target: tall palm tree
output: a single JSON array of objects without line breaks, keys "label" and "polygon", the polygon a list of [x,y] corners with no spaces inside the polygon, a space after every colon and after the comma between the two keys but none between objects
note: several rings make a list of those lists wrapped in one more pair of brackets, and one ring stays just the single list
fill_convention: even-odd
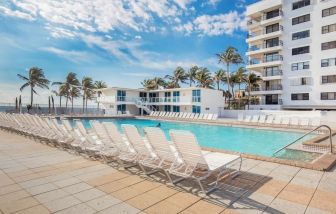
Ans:
[{"label": "tall palm tree", "polygon": [[[238,52],[236,48],[229,46],[224,52],[217,54],[218,60],[219,58],[219,63],[221,63],[226,64],[227,68],[226,72],[228,84],[228,89],[230,92],[230,65],[233,64],[239,64],[243,62],[243,60],[241,56]],[[229,100],[229,109],[230,107],[230,98]]]},{"label": "tall palm tree", "polygon": [[68,102],[71,97],[71,96],[70,92],[73,87],[76,86],[78,87],[80,84],[79,80],[77,78],[77,74],[70,71],[66,77],[66,78],[65,82],[54,82],[51,84],[56,85],[61,85],[59,86],[64,88],[62,89],[66,91],[65,95],[66,99],[66,111],[68,107]]},{"label": "tall palm tree", "polygon": [[[246,78],[246,69],[243,67],[239,67],[235,74],[234,74],[236,82],[238,84],[238,88],[239,94],[241,89],[241,84],[245,82]],[[239,109],[240,107],[241,99],[240,95],[238,99]]]},{"label": "tall palm tree", "polygon": [[160,88],[158,87],[164,87],[166,86],[166,82],[164,81],[165,80],[159,77],[156,77],[152,79],[146,79],[142,82],[141,83],[146,90],[156,90]]},{"label": "tall palm tree", "polygon": [[[99,90],[102,89],[107,88],[107,84],[103,81],[95,81],[94,86],[97,91],[97,96],[100,97],[102,92]],[[97,102],[97,107],[99,111],[99,106],[100,104],[101,103]]]},{"label": "tall palm tree", "polygon": [[250,98],[251,90],[253,87],[257,87],[262,80],[261,78],[254,73],[249,73],[249,74],[245,76],[245,81],[247,85],[245,86],[247,86],[248,96],[248,108],[249,110],[250,102]]},{"label": "tall palm tree", "polygon": [[45,77],[44,72],[41,68],[35,67],[31,67],[28,72],[28,76],[26,77],[20,74],[17,74],[18,77],[23,80],[26,81],[20,88],[20,91],[23,91],[26,87],[30,87],[31,97],[30,104],[32,108],[33,104],[33,100],[34,94],[37,94],[35,87],[38,87],[44,89],[49,89],[49,85],[50,81]]},{"label": "tall palm tree", "polygon": [[87,100],[92,98],[92,97],[94,93],[93,88],[94,90],[94,85],[93,81],[91,77],[83,77],[81,84],[81,88],[83,97],[83,113],[85,108],[87,111]]},{"label": "tall palm tree", "polygon": [[170,80],[171,84],[174,88],[178,88],[180,87],[180,83],[185,83],[188,78],[188,77],[185,72],[185,71],[182,67],[178,66],[180,67],[177,67],[173,73],[173,75],[167,75],[164,77]]},{"label": "tall palm tree", "polygon": [[71,86],[70,90],[69,91],[69,97],[71,101],[71,112],[73,112],[73,105],[74,99],[80,97],[81,93],[80,94],[80,90],[79,88],[75,86]]},{"label": "tall palm tree", "polygon": [[52,93],[59,97],[59,106],[61,109],[62,105],[62,97],[66,95],[67,93],[66,89],[64,85],[60,85],[58,88],[58,91],[54,90],[52,90]]},{"label": "tall palm tree", "polygon": [[217,86],[217,90],[221,89],[220,88],[220,85],[223,80],[225,76],[225,71],[222,69],[220,69],[214,73],[214,81],[216,82]]},{"label": "tall palm tree", "polygon": [[200,68],[196,75],[196,79],[198,84],[197,85],[198,87],[207,88],[213,88],[213,77],[211,76],[211,72],[206,68]]},{"label": "tall palm tree", "polygon": [[199,69],[199,67],[195,65],[193,66],[192,66],[186,74],[189,80],[189,86],[191,87],[192,85],[195,81],[196,76],[197,72]]}]

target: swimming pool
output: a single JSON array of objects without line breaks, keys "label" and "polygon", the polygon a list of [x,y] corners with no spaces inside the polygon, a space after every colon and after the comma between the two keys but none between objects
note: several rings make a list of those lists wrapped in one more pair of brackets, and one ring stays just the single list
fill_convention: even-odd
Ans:
[{"label": "swimming pool", "polygon": [[[302,136],[302,133],[285,131],[257,129],[251,128],[231,127],[216,125],[212,125],[176,122],[172,122],[156,120],[134,119],[99,119],[99,121],[106,121],[113,122],[121,129],[121,124],[130,124],[135,125],[143,134],[143,127],[155,126],[159,123],[161,124],[161,128],[165,133],[168,139],[169,137],[169,130],[173,129],[180,130],[188,130],[194,133],[198,140],[199,144],[203,147],[218,149],[249,154],[258,155],[269,157],[273,156],[274,152],[293,141]],[[89,119],[82,119],[83,122],[86,128],[90,128]],[[306,140],[313,137],[312,135],[303,140]]]}]

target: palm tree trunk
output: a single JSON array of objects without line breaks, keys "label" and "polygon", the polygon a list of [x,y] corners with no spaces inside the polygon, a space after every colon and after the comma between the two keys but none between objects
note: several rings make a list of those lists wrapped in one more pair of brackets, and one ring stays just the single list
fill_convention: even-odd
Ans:
[{"label": "palm tree trunk", "polygon": [[86,113],[87,111],[87,107],[88,99],[86,99],[85,108]]},{"label": "palm tree trunk", "polygon": [[31,103],[30,104],[32,109],[33,105],[33,87],[31,85]]},{"label": "palm tree trunk", "polygon": [[217,90],[219,90],[220,86],[219,80],[217,83]]},{"label": "palm tree trunk", "polygon": [[84,114],[85,104],[85,94],[83,94],[83,100],[82,109],[83,107],[82,111]]},{"label": "palm tree trunk", "polygon": [[[227,77],[228,91],[230,91],[230,70],[229,72],[230,65],[231,64],[227,63]],[[228,107],[230,110],[231,104],[230,95],[228,98]],[[232,95],[233,97],[233,94]]]},{"label": "palm tree trunk", "polygon": [[71,111],[73,114],[73,97],[71,97]]},{"label": "palm tree trunk", "polygon": [[249,111],[250,103],[250,96],[251,88],[249,84],[248,87],[248,109]]},{"label": "palm tree trunk", "polygon": [[62,102],[61,102],[62,100],[62,96],[60,96],[59,105],[60,103],[60,109],[62,106]]},{"label": "palm tree trunk", "polygon": [[66,111],[68,106],[69,95],[67,95],[66,98]]},{"label": "palm tree trunk", "polygon": [[241,99],[240,88],[240,84],[241,84],[239,81],[238,86],[239,87],[238,94],[239,94],[238,101],[238,107],[240,110]]}]

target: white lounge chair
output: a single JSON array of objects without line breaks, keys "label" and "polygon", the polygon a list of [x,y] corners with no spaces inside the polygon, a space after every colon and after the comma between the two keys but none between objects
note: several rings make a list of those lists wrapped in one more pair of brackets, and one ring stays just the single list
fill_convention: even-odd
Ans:
[{"label": "white lounge chair", "polygon": [[290,118],[288,117],[283,117],[281,123],[282,126],[288,127],[290,124]]},{"label": "white lounge chair", "polygon": [[290,126],[299,127],[300,122],[299,118],[295,117],[292,117],[290,120]]},{"label": "white lounge chair", "polygon": [[274,116],[272,115],[268,115],[266,120],[265,123],[268,124],[273,124]]},{"label": "white lounge chair", "polygon": [[276,126],[283,124],[282,123],[283,118],[278,115],[276,115],[273,121],[273,125],[277,125]]},{"label": "white lounge chair", "polygon": [[305,128],[309,127],[309,121],[311,121],[307,118],[301,118],[300,123],[300,127]]},{"label": "white lounge chair", "polygon": [[252,118],[251,123],[258,123],[259,119],[259,115],[253,115]]},{"label": "white lounge chair", "polygon": [[266,122],[266,115],[260,115],[258,123],[263,124]]},{"label": "white lounge chair", "polygon": [[316,118],[312,118],[311,123],[311,127],[314,128],[315,128],[321,125],[321,121],[320,117],[314,117]]},{"label": "white lounge chair", "polygon": [[237,120],[240,122],[243,122],[244,120],[244,114],[243,113],[239,113],[238,116]]},{"label": "white lounge chair", "polygon": [[212,120],[217,120],[218,118],[218,114],[214,114]]},{"label": "white lounge chair", "polygon": [[[171,137],[180,157],[181,157],[182,161],[177,161],[173,164],[169,170],[169,174],[174,175],[180,177],[180,179],[170,181],[174,184],[182,179],[186,178],[190,178],[195,179],[198,183],[201,189],[202,193],[206,194],[214,190],[218,187],[219,182],[223,176],[229,174],[231,177],[231,168],[229,171],[227,167],[238,161],[240,162],[239,166],[239,170],[240,170],[242,158],[237,155],[231,155],[227,154],[210,152],[206,154],[203,154],[199,145],[195,137],[191,132],[187,131],[183,131],[172,130],[170,133]],[[202,182],[210,177],[214,172],[219,172],[216,176],[213,187],[209,190],[205,190],[204,186]]]},{"label": "white lounge chair", "polygon": [[246,115],[245,119],[244,120],[245,123],[247,123],[251,122],[252,116],[250,115]]}]

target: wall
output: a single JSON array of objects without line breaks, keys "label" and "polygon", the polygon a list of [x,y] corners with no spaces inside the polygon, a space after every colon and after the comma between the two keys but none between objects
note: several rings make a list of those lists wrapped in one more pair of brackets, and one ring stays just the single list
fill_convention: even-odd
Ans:
[{"label": "wall", "polygon": [[[224,99],[222,91],[203,89],[201,91],[201,113],[209,113],[218,114],[219,112],[218,113],[219,108],[224,106]],[[208,108],[209,108],[209,110],[205,110]]]}]

